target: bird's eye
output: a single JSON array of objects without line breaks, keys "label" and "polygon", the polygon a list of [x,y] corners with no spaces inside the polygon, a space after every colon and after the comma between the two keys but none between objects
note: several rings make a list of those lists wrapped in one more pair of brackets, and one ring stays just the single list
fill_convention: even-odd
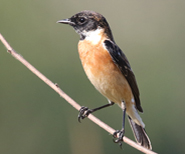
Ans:
[{"label": "bird's eye", "polygon": [[79,23],[82,24],[84,23],[86,19],[84,17],[80,17],[79,19]]}]

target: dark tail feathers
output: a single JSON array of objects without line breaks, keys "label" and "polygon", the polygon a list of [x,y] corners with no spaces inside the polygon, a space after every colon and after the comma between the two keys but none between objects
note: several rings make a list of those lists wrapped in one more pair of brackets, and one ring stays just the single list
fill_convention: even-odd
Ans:
[{"label": "dark tail feathers", "polygon": [[150,140],[146,133],[145,129],[137,124],[128,116],[129,121],[134,134],[136,140],[138,144],[146,148],[151,150],[152,148]]}]

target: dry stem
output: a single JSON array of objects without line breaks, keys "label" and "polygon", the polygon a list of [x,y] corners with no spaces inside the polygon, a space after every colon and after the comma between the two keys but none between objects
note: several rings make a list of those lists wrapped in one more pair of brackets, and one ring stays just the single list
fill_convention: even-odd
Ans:
[{"label": "dry stem", "polygon": [[[53,89],[62,97],[75,108],[78,110],[82,107],[78,104],[64,92],[60,89],[58,85],[57,85],[52,82],[41,73],[27,61],[12,48],[0,33],[0,39],[7,49],[10,54],[18,60],[24,65],[32,72],[36,75],[49,86]],[[154,152],[143,147],[139,145],[135,142],[124,136],[123,139],[124,142],[137,149],[144,153],[151,154],[158,154]],[[115,130],[97,118],[91,114],[88,117],[89,119],[98,125],[111,134],[112,134],[116,131]]]}]

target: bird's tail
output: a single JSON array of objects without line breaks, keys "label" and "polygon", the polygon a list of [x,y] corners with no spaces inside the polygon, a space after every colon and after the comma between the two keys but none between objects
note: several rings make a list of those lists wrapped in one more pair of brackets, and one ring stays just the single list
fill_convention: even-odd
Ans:
[{"label": "bird's tail", "polygon": [[146,133],[145,129],[141,126],[140,126],[137,124],[128,116],[129,121],[134,134],[136,140],[138,144],[146,148],[151,150],[152,148],[152,146],[149,138]]}]

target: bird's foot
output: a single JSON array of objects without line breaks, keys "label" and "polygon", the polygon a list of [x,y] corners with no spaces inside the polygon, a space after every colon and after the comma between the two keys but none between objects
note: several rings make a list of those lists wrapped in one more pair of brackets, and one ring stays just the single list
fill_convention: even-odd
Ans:
[{"label": "bird's foot", "polygon": [[[113,138],[114,143],[118,143],[120,147],[121,148],[122,148],[122,144],[124,135],[125,133],[124,129],[120,130],[118,130],[113,133],[114,140]],[[117,136],[118,136],[118,137],[117,138]]]},{"label": "bird's foot", "polygon": [[82,118],[83,119],[87,117],[88,117],[89,114],[92,113],[92,110],[87,107],[82,106],[80,110],[79,109],[78,120],[80,123]]}]

